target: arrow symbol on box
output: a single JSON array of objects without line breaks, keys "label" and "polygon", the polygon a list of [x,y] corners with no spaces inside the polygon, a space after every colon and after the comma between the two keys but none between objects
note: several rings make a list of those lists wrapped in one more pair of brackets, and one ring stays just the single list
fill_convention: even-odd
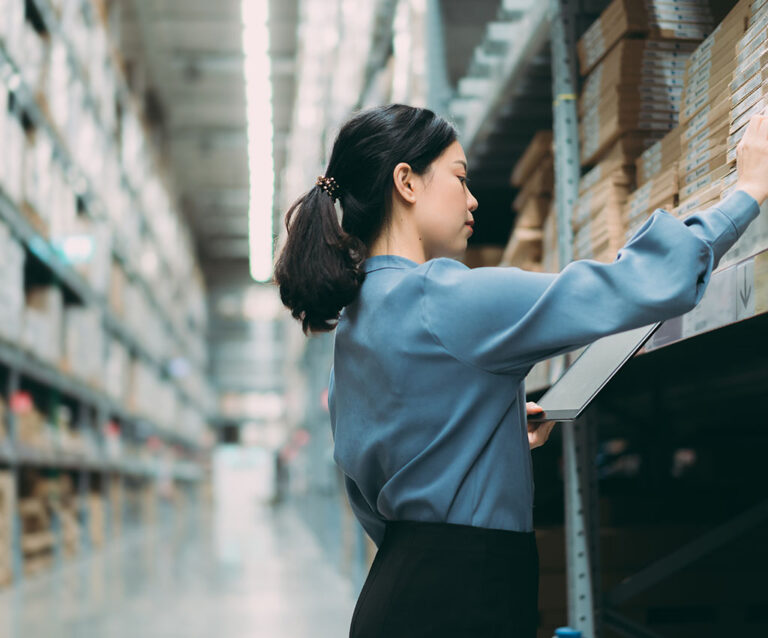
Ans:
[{"label": "arrow symbol on box", "polygon": [[746,310],[749,300],[751,296],[752,288],[748,282],[748,275],[747,268],[742,268],[744,277],[742,289],[738,292],[743,305]]}]

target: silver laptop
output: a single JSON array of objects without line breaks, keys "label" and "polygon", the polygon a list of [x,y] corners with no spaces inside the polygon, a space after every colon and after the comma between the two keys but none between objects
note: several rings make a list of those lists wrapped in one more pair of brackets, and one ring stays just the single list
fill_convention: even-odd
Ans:
[{"label": "silver laptop", "polygon": [[528,416],[528,421],[572,421],[577,419],[589,405],[598,393],[618,371],[646,342],[660,326],[664,322],[659,322],[602,338],[589,345],[537,402],[545,411],[541,414]]}]

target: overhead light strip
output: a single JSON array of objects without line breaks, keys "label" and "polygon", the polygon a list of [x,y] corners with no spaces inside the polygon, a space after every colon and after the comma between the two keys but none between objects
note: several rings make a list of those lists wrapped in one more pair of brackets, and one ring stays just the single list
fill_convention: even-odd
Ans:
[{"label": "overhead light strip", "polygon": [[246,95],[249,181],[249,260],[251,277],[257,281],[268,281],[272,275],[273,249],[273,212],[274,190],[272,87],[270,76],[268,15],[268,0],[242,0],[241,6],[243,29],[244,72]]}]

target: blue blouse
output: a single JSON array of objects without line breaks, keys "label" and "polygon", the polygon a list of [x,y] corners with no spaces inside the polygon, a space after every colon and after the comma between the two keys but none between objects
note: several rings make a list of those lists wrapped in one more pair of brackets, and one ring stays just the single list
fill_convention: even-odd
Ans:
[{"label": "blue blouse", "polygon": [[442,257],[418,263],[399,255],[374,255],[365,260],[366,278],[355,301],[343,309],[335,331],[333,364],[329,381],[329,405],[335,460],[344,475],[346,493],[355,516],[377,546],[381,545],[386,519],[446,522],[519,531],[533,531],[533,483],[531,457],[527,435],[525,377],[536,362],[582,347],[598,338],[683,314],[697,306],[720,259],[761,211],[753,196],[736,190],[726,200],[682,220],[657,208],[609,264],[587,259],[570,262],[560,273],[529,272],[515,267],[469,267],[454,259]]}]

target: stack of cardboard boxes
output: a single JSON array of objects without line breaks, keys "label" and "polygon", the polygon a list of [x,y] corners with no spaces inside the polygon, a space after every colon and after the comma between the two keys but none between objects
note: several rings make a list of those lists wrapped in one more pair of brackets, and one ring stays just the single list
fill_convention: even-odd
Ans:
[{"label": "stack of cardboard boxes", "polygon": [[[768,105],[768,0],[753,0],[750,7],[750,15],[747,30],[737,42],[735,66],[730,86],[730,111],[728,135],[726,147],[726,163],[730,172],[724,181],[722,197],[726,197],[735,188],[737,179],[736,166],[737,145],[741,141],[751,117],[760,112]],[[768,220],[766,215],[762,214],[753,222],[730,250],[721,258],[718,268],[723,268],[768,248]]]},{"label": "stack of cardboard boxes", "polygon": [[700,45],[687,62],[680,122],[681,153],[679,167],[680,202],[677,212],[681,217],[711,205],[720,200],[723,189],[734,182],[736,174],[733,166],[727,162],[727,148],[729,129],[729,114],[731,106],[731,84],[736,63],[735,47],[748,25],[751,1],[743,0],[735,6],[707,39]]},{"label": "stack of cardboard boxes", "polygon": [[624,224],[626,229],[625,240],[629,240],[654,209],[661,208],[670,211],[678,205],[679,182],[678,177],[678,163],[680,152],[680,127],[675,127],[663,138],[640,155],[636,162],[636,190],[629,195],[624,212]]},{"label": "stack of cardboard boxes", "polygon": [[582,74],[587,74],[611,49],[622,38],[670,39],[677,40],[701,40],[709,34],[712,28],[712,17],[705,3],[680,1],[668,2],[657,0],[618,0],[611,3],[584,34],[577,46]]},{"label": "stack of cardboard boxes", "polygon": [[[612,262],[623,243],[624,230],[623,213],[625,203],[632,184],[631,172],[622,167],[611,172],[593,186],[584,189],[574,207],[572,215],[573,239],[573,259],[593,259],[605,262]],[[594,172],[590,171],[581,181],[582,188],[594,178]]]},{"label": "stack of cardboard boxes", "polygon": [[505,266],[513,266],[538,271],[542,270],[543,236],[542,229],[550,210],[554,187],[554,168],[552,146],[552,131],[543,130],[537,132],[513,170],[510,183],[520,190],[513,203],[513,208],[517,213],[513,232],[503,254],[500,265]]},{"label": "stack of cardboard boxes", "polygon": [[[625,210],[628,196],[635,188],[635,162],[650,146],[666,137],[677,124],[687,58],[712,28],[713,21],[708,8],[698,3],[631,2],[627,0],[614,0],[578,42],[582,74],[586,76],[579,102],[581,165],[590,168],[579,184],[580,200],[573,212],[574,258],[589,258],[607,262],[613,261],[626,239],[627,224],[635,218]],[[648,155],[649,169],[656,171],[655,160],[666,172],[639,194],[633,208],[643,207],[648,200],[670,202],[676,179],[671,173],[666,157]],[[672,135],[656,153],[669,156],[669,148],[676,146]]]},{"label": "stack of cardboard boxes", "polygon": [[581,161],[584,166],[594,165],[620,136],[630,132],[643,133],[635,136],[643,151],[650,141],[655,141],[676,125],[687,55],[693,50],[696,44],[662,40],[621,40],[589,74],[585,80],[579,103],[581,151]]}]

